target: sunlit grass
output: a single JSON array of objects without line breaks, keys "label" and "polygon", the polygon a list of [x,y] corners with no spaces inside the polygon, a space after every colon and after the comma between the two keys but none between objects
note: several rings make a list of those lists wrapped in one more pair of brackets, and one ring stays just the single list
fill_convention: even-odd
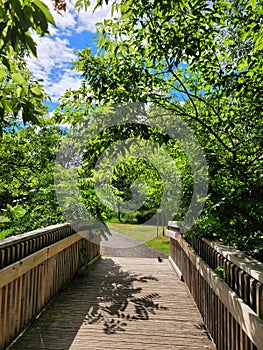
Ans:
[{"label": "sunlit grass", "polygon": [[169,237],[160,235],[160,236],[157,237],[159,238],[155,238],[147,242],[147,245],[155,249],[166,253],[169,255],[170,253],[170,241]]},{"label": "sunlit grass", "polygon": [[107,223],[109,229],[125,235],[131,237],[140,241],[147,242],[156,237],[156,226],[137,225],[131,224],[111,223]]},{"label": "sunlit grass", "polygon": [[130,224],[114,223],[107,223],[109,229],[133,238],[146,243],[149,246],[168,254],[170,250],[169,237],[163,236],[162,232],[163,228],[159,226],[158,233],[158,238],[157,235],[157,226],[139,225]]}]

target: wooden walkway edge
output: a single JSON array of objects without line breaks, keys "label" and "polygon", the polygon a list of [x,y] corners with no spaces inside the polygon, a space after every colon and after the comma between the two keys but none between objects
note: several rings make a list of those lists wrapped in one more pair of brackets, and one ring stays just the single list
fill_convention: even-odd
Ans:
[{"label": "wooden walkway edge", "polygon": [[213,342],[209,339],[198,310],[186,286],[177,276],[166,258],[161,264],[156,259],[142,258],[126,258],[108,257],[102,259],[93,267],[91,272],[85,272],[75,278],[48,306],[20,338],[9,347],[10,350],[41,350],[61,350],[134,349],[139,350],[184,349],[192,350],[199,349],[215,349]]}]

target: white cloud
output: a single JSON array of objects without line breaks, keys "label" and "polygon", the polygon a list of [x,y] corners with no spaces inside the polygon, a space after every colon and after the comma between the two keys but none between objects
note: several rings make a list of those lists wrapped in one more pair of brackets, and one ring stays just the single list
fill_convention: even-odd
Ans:
[{"label": "white cloud", "polygon": [[37,78],[44,80],[44,85],[47,93],[54,102],[69,88],[79,88],[81,79],[79,75],[71,70],[72,62],[77,59],[77,57],[73,49],[69,47],[69,41],[66,39],[62,39],[58,37],[51,38],[49,37],[37,38],[38,48],[38,59],[32,58],[28,60],[28,64],[29,68]]},{"label": "white cloud", "polygon": [[38,49],[37,47],[38,59],[31,59],[30,62],[31,64],[35,64],[35,69],[45,70],[49,74],[53,67],[60,67],[67,63],[71,62],[76,59],[76,55],[73,50],[73,49],[69,47],[69,41],[66,39],[62,39],[58,37],[50,38],[52,37],[45,37],[37,39]]},{"label": "white cloud", "polygon": [[51,0],[43,0],[49,8],[55,20],[56,24],[60,31],[63,31],[69,35],[73,31],[80,33],[84,31],[88,31],[94,33],[96,32],[96,23],[100,22],[111,17],[111,4],[114,2],[110,0],[108,5],[105,4],[101,7],[97,8],[95,12],[94,11],[96,4],[97,0],[91,0],[91,4],[87,10],[82,9],[79,11],[75,8],[73,2],[67,2],[67,8],[66,12],[61,11],[61,14],[57,13],[53,8]]},{"label": "white cloud", "polygon": [[67,30],[74,30],[74,29],[77,25],[77,18],[76,11],[75,11],[70,8],[66,11],[66,12],[60,15],[56,13],[53,14],[56,24],[56,25],[59,29],[64,31]]},{"label": "white cloud", "polygon": [[[72,3],[68,3],[67,10],[66,12],[62,11],[59,14],[58,12],[54,10],[54,6],[51,0],[42,0],[48,7],[50,11],[54,18],[56,25],[60,32],[61,31],[65,31],[74,30],[74,29],[77,24],[77,12],[74,7]],[[54,34],[54,26],[50,27],[51,34]]]},{"label": "white cloud", "polygon": [[73,72],[70,70],[65,70],[64,73],[58,81],[50,83],[47,89],[52,97],[54,101],[57,101],[63,94],[66,90],[71,89],[77,89],[80,87],[81,83],[81,78]]},{"label": "white cloud", "polygon": [[73,61],[77,59],[74,48],[70,46],[69,38],[77,34],[85,32],[96,33],[96,23],[110,17],[111,9],[111,5],[105,5],[93,13],[93,11],[96,1],[92,0],[91,5],[86,13],[83,9],[79,12],[75,9],[72,3],[68,2],[67,12],[59,14],[54,10],[51,0],[44,0],[51,12],[56,22],[56,27],[50,26],[50,32],[51,36],[45,36],[41,38],[34,34],[34,39],[37,43],[37,50],[38,58],[30,58],[28,61],[29,68],[38,79],[43,79],[45,88],[47,93],[55,103],[64,93],[68,88],[76,89],[80,86],[81,80],[80,75],[70,69]]},{"label": "white cloud", "polygon": [[89,31],[95,33],[96,31],[96,23],[101,22],[105,19],[107,19],[111,18],[111,6],[112,2],[110,1],[108,5],[105,5],[99,8],[94,12],[93,12],[96,2],[95,0],[91,0],[91,5],[87,12],[83,11],[81,11],[78,15],[78,25],[77,32],[80,33],[83,31]]}]

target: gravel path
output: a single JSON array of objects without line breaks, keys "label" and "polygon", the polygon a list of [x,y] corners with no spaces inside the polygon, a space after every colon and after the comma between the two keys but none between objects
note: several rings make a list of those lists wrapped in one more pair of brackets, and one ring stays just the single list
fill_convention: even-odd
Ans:
[{"label": "gravel path", "polygon": [[101,252],[102,256],[123,257],[151,258],[156,258],[160,257],[164,259],[168,258],[167,254],[159,251],[147,246],[145,243],[119,233],[115,231],[111,231],[112,236],[108,237],[108,240],[103,239],[101,243]]}]

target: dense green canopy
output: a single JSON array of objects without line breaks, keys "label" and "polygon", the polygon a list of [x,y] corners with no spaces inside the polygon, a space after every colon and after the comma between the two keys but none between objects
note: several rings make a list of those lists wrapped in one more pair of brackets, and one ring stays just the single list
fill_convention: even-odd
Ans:
[{"label": "dense green canopy", "polygon": [[97,33],[98,51],[94,54],[89,47],[79,51],[79,59],[75,64],[76,69],[83,74],[83,82],[79,91],[69,91],[62,102],[59,117],[72,123],[76,123],[85,115],[90,113],[100,105],[125,104],[132,102],[155,103],[188,123],[194,131],[206,155],[209,166],[209,196],[202,217],[192,230],[206,236],[216,236],[251,253],[259,254],[262,249],[262,122],[262,93],[263,33],[262,29],[263,7],[262,2],[237,0],[227,1],[218,0],[214,1],[199,0],[195,1],[137,1],[123,0],[114,2],[112,7],[117,17],[99,24]]},{"label": "dense green canopy", "polygon": [[[263,208],[262,165],[263,128],[262,109],[263,85],[262,81],[263,51],[263,3],[256,0],[198,0],[194,1],[120,0],[112,3],[113,18],[97,25],[97,53],[88,47],[78,52],[79,58],[74,66],[83,76],[81,89],[67,91],[56,112],[57,122],[67,122],[76,126],[84,117],[89,121],[91,139],[85,153],[83,165],[78,168],[78,185],[85,205],[96,218],[104,220],[114,215],[105,202],[117,199],[121,202],[129,201],[132,196],[132,183],[137,179],[144,181],[147,187],[141,186],[142,192],[148,195],[140,211],[133,214],[140,222],[158,207],[164,190],[157,169],[143,159],[137,160],[131,156],[113,168],[111,175],[108,194],[101,203],[96,184],[102,173],[94,171],[94,166],[103,152],[115,142],[131,137],[153,142],[175,160],[181,182],[180,188],[172,191],[182,191],[179,207],[173,218],[183,221],[193,192],[194,179],[187,155],[179,146],[175,139],[163,131],[161,121],[159,127],[146,127],[143,123],[106,127],[99,133],[92,133],[96,113],[102,113],[104,107],[142,103],[154,109],[163,111],[185,122],[194,133],[205,155],[209,168],[209,189],[205,207],[200,218],[192,228],[192,233],[217,238],[234,245],[257,257],[261,256],[263,249],[262,216]],[[54,21],[47,7],[40,0],[2,0],[0,4],[0,86],[0,130],[6,132],[1,144],[2,166],[1,170],[2,184],[0,190],[1,206],[9,220],[14,212],[22,217],[32,212],[28,220],[36,226],[62,219],[61,213],[55,200],[52,175],[55,155],[62,132],[53,125],[42,125],[38,132],[30,127],[18,130],[13,124],[20,118],[25,122],[40,123],[46,112],[42,101],[46,98],[41,82],[37,81],[26,68],[25,57],[30,54],[36,54],[36,46],[32,38],[32,30],[41,35],[48,34],[48,24],[54,25]],[[66,9],[66,1],[52,1],[58,12]],[[77,8],[90,6],[90,1],[80,0],[75,2]],[[46,212],[43,207],[43,202],[48,203]],[[111,114],[104,113],[106,120]],[[97,7],[104,2],[98,0]],[[41,213],[41,218],[35,213]]]}]

